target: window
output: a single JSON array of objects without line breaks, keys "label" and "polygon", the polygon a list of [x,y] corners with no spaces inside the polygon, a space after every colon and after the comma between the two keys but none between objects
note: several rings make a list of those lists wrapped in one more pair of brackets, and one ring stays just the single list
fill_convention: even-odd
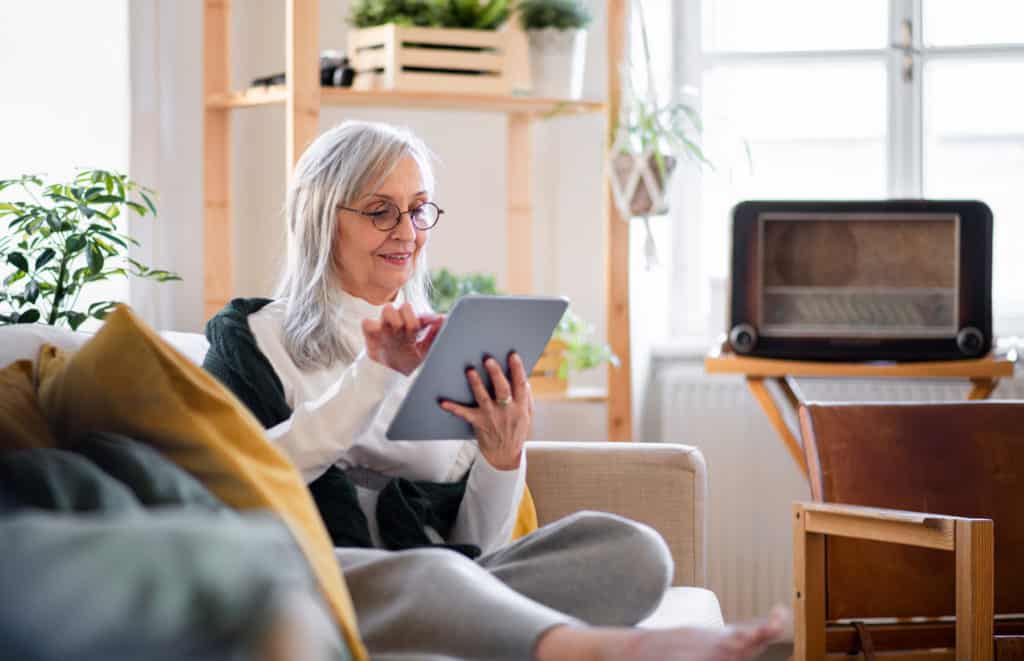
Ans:
[{"label": "window", "polygon": [[[995,215],[994,314],[997,335],[1024,333],[1024,262],[1017,256],[1024,241],[1024,52],[1024,4],[1011,0],[964,3],[947,0],[864,0],[854,3],[807,0],[698,0],[661,3],[673,9],[675,65],[666,82],[674,89],[694,88],[704,117],[706,150],[717,167],[713,173],[684,168],[674,185],[673,208],[671,332],[673,336],[704,336],[724,330],[723,280],[728,274],[730,209],[741,199],[875,198],[894,197],[977,198],[987,202]],[[753,164],[747,164],[743,144],[749,145]]]},{"label": "window", "polygon": [[[4,81],[0,109],[0,178],[11,178],[24,173],[39,173],[49,180],[69,178],[80,167],[99,167],[127,172],[129,157],[129,101],[128,6],[124,0],[81,2],[74,0],[43,0],[31,2],[0,3],[0,78]],[[128,281],[117,279],[93,284],[77,305],[104,299],[128,300]]]}]

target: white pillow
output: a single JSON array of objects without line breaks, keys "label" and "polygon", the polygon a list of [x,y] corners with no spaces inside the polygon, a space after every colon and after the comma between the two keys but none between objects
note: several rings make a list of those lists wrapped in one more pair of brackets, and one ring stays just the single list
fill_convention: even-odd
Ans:
[{"label": "white pillow", "polygon": [[160,331],[160,336],[196,364],[201,366],[210,345],[206,338],[202,334],[185,332],[169,331]]},{"label": "white pillow", "polygon": [[51,344],[67,351],[76,350],[92,336],[88,333],[73,331],[67,328],[50,326],[43,324],[17,324],[0,326],[0,369],[20,360],[29,360],[33,362],[37,360],[40,347],[44,344]]},{"label": "white pillow", "polygon": [[[43,324],[18,324],[14,325],[0,326],[0,369],[20,360],[29,360],[36,363],[40,347],[44,344],[51,344],[66,351],[74,351],[92,337],[92,333],[72,330],[62,327],[56,327]],[[159,335],[197,364],[201,365],[210,344],[202,334],[170,331],[162,331]]]}]

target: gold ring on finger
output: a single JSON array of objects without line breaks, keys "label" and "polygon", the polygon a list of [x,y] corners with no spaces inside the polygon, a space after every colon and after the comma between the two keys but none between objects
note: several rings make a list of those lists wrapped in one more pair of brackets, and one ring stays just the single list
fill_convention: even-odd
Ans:
[{"label": "gold ring on finger", "polygon": [[514,399],[510,396],[496,400],[497,404],[502,407],[507,407]]}]

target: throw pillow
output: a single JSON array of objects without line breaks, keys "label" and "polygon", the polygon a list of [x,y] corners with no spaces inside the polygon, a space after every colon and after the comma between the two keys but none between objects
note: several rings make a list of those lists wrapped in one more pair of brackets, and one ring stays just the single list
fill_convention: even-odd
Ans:
[{"label": "throw pillow", "polygon": [[0,370],[0,451],[36,448],[51,448],[56,446],[56,442],[38,402],[35,386],[33,382],[33,363],[27,360],[19,360]]},{"label": "throw pillow", "polygon": [[367,658],[358,634],[354,610],[328,535],[302,477],[289,460],[265,438],[262,426],[237,399],[204,370],[176,351],[125,306],[119,306],[92,339],[71,355],[46,346],[40,355],[39,399],[57,438],[71,440],[92,432],[106,431],[123,434],[150,444],[195,477],[224,503],[241,510],[269,509],[277,513],[288,526],[309,561],[348,644],[357,660]]},{"label": "throw pillow", "polygon": [[520,503],[515,524],[513,529],[512,540],[516,540],[538,529],[538,522],[536,510],[532,495],[526,487]]}]

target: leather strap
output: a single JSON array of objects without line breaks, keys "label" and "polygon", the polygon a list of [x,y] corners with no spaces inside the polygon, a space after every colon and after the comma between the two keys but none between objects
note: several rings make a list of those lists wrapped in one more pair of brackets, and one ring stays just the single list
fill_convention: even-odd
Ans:
[{"label": "leather strap", "polygon": [[858,635],[861,651],[863,654],[864,661],[874,661],[876,660],[872,639],[870,633],[862,621],[855,621],[852,623]]}]

